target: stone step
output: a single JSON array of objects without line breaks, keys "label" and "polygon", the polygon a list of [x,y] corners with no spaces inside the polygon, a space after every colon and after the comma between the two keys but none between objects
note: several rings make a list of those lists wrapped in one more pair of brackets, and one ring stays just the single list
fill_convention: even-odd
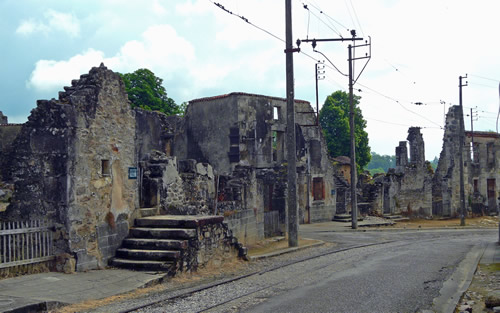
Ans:
[{"label": "stone step", "polygon": [[[345,222],[347,223],[352,221],[351,215],[347,214],[342,214],[340,215],[335,215],[332,221],[341,222]],[[358,217],[357,221],[363,221],[363,218],[359,216]]]},{"label": "stone step", "polygon": [[386,219],[392,219],[390,220],[399,219],[404,218],[400,215],[384,215],[383,217]]},{"label": "stone step", "polygon": [[144,238],[126,238],[123,242],[123,247],[131,249],[150,249],[154,250],[158,249],[169,250],[180,250],[187,249],[188,245],[188,241],[186,240],[161,239]]},{"label": "stone step", "polygon": [[151,250],[137,249],[119,248],[116,252],[116,257],[121,259],[146,260],[163,261],[172,260],[176,260],[180,258],[180,251],[176,250]]},{"label": "stone step", "polygon": [[135,220],[135,225],[139,227],[143,227],[174,228],[196,228],[205,225],[221,223],[223,222],[224,218],[223,216],[199,216],[177,215],[158,215],[156,216],[151,216],[147,217],[139,218]]},{"label": "stone step", "polygon": [[113,258],[110,263],[113,267],[125,268],[134,270],[153,271],[164,271],[168,272],[175,273],[175,269],[174,262],[170,261],[166,261],[140,260],[133,260],[118,258]]},{"label": "stone step", "polygon": [[158,209],[156,208],[140,208],[139,210],[141,217],[147,217],[154,216],[158,215]]},{"label": "stone step", "polygon": [[351,215],[349,214],[337,214],[336,213],[335,218],[342,219],[350,219],[351,217]]},{"label": "stone step", "polygon": [[148,238],[171,239],[188,239],[196,237],[197,234],[196,229],[169,228],[155,228],[139,227],[135,227],[130,229],[129,236],[135,238]]}]

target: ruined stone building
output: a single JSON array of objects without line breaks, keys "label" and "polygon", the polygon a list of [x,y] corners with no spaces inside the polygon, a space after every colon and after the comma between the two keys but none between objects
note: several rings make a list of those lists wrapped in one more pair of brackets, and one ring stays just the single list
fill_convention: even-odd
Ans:
[{"label": "ruined stone building", "polygon": [[475,214],[493,214],[497,213],[498,209],[500,173],[500,151],[500,134],[493,132],[477,132],[465,131],[465,146],[470,148],[471,153],[467,153],[466,161],[467,185],[466,191],[468,195],[466,198],[471,211]]},{"label": "ruined stone building", "polygon": [[[286,99],[241,93],[231,94],[190,101],[186,115],[185,125],[185,151],[176,150],[176,155],[180,158],[194,159],[211,164],[219,175],[217,212],[231,210],[240,205],[242,211],[250,210],[254,212],[258,227],[257,234],[263,233],[263,212],[278,211],[284,226],[286,207],[286,147],[285,142],[286,118]],[[333,167],[328,157],[322,133],[319,127],[315,125],[315,116],[309,102],[296,100],[295,105],[297,114],[296,121],[297,170],[299,178],[297,182],[299,215],[302,222],[310,222],[330,220],[335,213],[335,206],[333,174]],[[175,147],[179,147],[179,139]]]},{"label": "ruined stone building", "polygon": [[[378,194],[373,201],[371,210],[380,212],[387,215],[396,214],[402,214],[410,216],[427,216],[431,215],[432,205],[432,177],[433,173],[429,163],[425,161],[425,149],[423,137],[419,127],[409,127],[407,141],[400,141],[396,149],[396,169],[390,169],[386,175],[380,175],[375,178],[373,184],[379,189]],[[410,150],[408,156],[408,141]]]},{"label": "ruined stone building", "polygon": [[[499,151],[500,143],[499,134],[492,132],[474,132],[466,131],[463,155],[464,165],[465,206],[467,210],[479,214],[488,214],[497,212],[499,190],[498,181],[500,174],[500,155]],[[458,143],[460,139],[460,118],[461,114],[459,106],[451,106],[447,115],[443,143],[443,148],[439,159],[439,163],[433,181],[433,214],[440,216],[457,216],[460,209],[460,180]]]},{"label": "ruined stone building", "polygon": [[[14,126],[10,124],[0,125],[0,172],[3,183],[11,185],[14,191],[7,210],[0,213],[0,221],[15,221],[41,218],[50,220],[53,226],[56,253],[66,253],[75,258],[77,270],[102,268],[112,258],[136,219],[149,210],[151,214],[200,215],[223,215],[229,228],[239,241],[247,244],[263,238],[266,231],[265,216],[273,211],[282,222],[279,231],[284,232],[286,205],[286,146],[284,142],[286,99],[239,93],[191,101],[184,118],[131,108],[121,77],[101,64],[67,86],[57,99],[39,100],[25,124]],[[319,127],[315,125],[315,115],[308,102],[296,100],[296,111],[298,194],[301,222],[331,220],[335,212],[335,195],[334,170],[326,152],[326,146]],[[222,230],[217,230],[219,238]]]},{"label": "ruined stone building", "polygon": [[[425,161],[424,144],[423,138],[418,127],[410,127],[408,134],[407,141],[401,141],[396,149],[396,169],[390,169],[386,175],[378,175],[370,183],[371,189],[378,188],[378,196],[371,200],[371,210],[386,214],[404,214],[410,216],[421,216],[430,217],[434,216],[455,217],[459,215],[460,209],[460,173],[459,160],[460,120],[461,114],[459,106],[451,106],[447,115],[443,140],[443,146],[436,171],[433,173],[429,163]],[[474,132],[466,131],[465,135],[464,152],[463,150],[466,209],[475,214],[493,214],[497,212],[499,191],[498,181],[500,173],[499,163],[500,159],[499,147],[500,137],[496,132]],[[408,157],[408,141],[410,153]],[[362,186],[363,190],[371,190]]]}]

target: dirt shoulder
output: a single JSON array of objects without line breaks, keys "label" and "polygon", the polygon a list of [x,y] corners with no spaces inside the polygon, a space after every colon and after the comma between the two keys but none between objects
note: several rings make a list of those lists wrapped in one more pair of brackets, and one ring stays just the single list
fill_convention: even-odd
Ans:
[{"label": "dirt shoulder", "polygon": [[[451,219],[411,219],[407,221],[397,221],[394,226],[383,226],[386,228],[419,229],[420,228],[456,228],[460,227],[460,218],[455,218]],[[465,218],[465,226],[473,228],[497,228],[498,226],[499,220],[498,216],[481,216],[483,217]]]},{"label": "dirt shoulder", "polygon": [[492,264],[479,264],[471,284],[463,296],[456,309],[455,312],[494,312],[493,307],[500,306],[500,263],[496,263]]}]

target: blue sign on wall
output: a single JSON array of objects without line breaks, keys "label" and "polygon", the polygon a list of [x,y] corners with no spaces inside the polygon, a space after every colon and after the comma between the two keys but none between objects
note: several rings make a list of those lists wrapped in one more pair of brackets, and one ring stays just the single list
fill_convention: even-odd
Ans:
[{"label": "blue sign on wall", "polygon": [[128,178],[131,179],[137,179],[138,171],[137,172],[137,167],[129,167],[128,170]]}]

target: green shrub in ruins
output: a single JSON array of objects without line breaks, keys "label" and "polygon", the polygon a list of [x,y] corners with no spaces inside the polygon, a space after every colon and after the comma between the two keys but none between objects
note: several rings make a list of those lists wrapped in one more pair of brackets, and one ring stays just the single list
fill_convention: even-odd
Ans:
[{"label": "green shrub in ruins", "polygon": [[181,106],[177,105],[173,99],[167,96],[166,90],[162,85],[163,80],[155,75],[153,72],[148,69],[139,69],[132,73],[120,74],[124,82],[128,97],[132,104],[132,108],[139,107],[146,110],[159,111],[167,115],[180,114],[184,113]]},{"label": "green shrub in ruins", "polygon": [[[346,156],[350,156],[350,136],[349,113],[349,94],[343,91],[336,91],[327,97],[323,106],[319,114],[319,119],[327,144],[328,152],[331,157]],[[370,148],[368,144],[368,135],[365,129],[367,124],[362,115],[361,109],[359,107],[359,101],[362,97],[354,95],[354,105],[355,117],[354,121],[355,127],[355,137],[356,161],[358,172],[363,169],[371,160]]]}]

